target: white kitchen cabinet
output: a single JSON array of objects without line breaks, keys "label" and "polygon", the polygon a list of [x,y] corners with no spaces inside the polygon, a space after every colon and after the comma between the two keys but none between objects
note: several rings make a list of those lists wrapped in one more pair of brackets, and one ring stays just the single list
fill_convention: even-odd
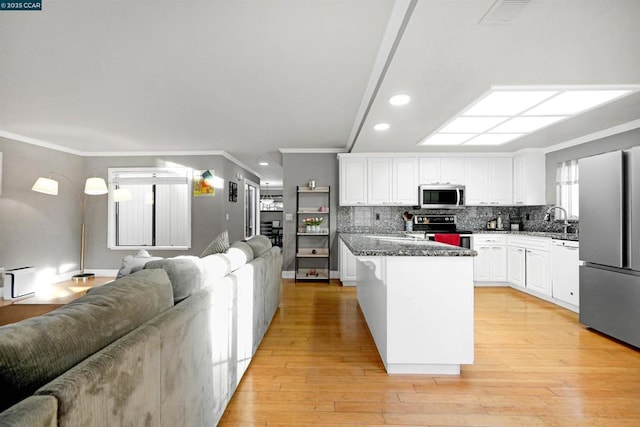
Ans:
[{"label": "white kitchen cabinet", "polygon": [[536,249],[528,249],[526,252],[526,288],[530,290],[538,292],[544,295],[551,296],[551,292],[549,256],[549,252]]},{"label": "white kitchen cabinet", "polygon": [[511,158],[500,157],[498,158],[466,158],[465,164],[466,205],[511,205],[513,201],[513,167]]},{"label": "white kitchen cabinet", "polygon": [[465,159],[452,157],[450,158],[441,158],[440,163],[440,182],[444,184],[454,184],[465,185],[466,181],[465,172]]},{"label": "white kitchen cabinet", "polygon": [[578,242],[559,240],[552,240],[551,243],[550,261],[551,265],[551,286],[553,298],[563,301],[577,307],[579,306],[579,246]]},{"label": "white kitchen cabinet", "polygon": [[430,158],[419,158],[419,184],[439,184],[441,179],[441,158]]},{"label": "white kitchen cabinet", "polygon": [[340,191],[340,206],[348,206],[367,205],[367,199],[368,180],[367,167],[367,157],[340,157],[339,161],[340,177],[340,183],[339,187]]},{"label": "white kitchen cabinet", "polygon": [[[508,240],[509,251],[508,262],[508,267],[515,270],[508,272],[509,282],[513,285],[519,287],[523,287],[527,290],[550,297],[551,293],[550,266],[550,258],[549,254],[550,244],[550,239],[546,238],[529,236],[510,236]],[[524,250],[524,279],[522,276],[522,256],[520,251],[515,250],[520,249]]]},{"label": "white kitchen cabinet", "polygon": [[474,282],[507,282],[507,257],[506,236],[502,235],[485,235],[479,234],[473,236],[473,248],[479,253],[474,259]]},{"label": "white kitchen cabinet", "polygon": [[357,257],[353,255],[344,242],[340,239],[339,248],[339,269],[340,279],[343,286],[356,286]]},{"label": "white kitchen cabinet", "polygon": [[513,246],[508,246],[507,253],[507,281],[512,284],[521,287],[525,287],[525,268],[526,264],[525,255],[525,248]]},{"label": "white kitchen cabinet", "polygon": [[546,204],[545,186],[545,154],[542,152],[526,152],[514,156],[513,161],[513,201],[515,205],[542,205]]},{"label": "white kitchen cabinet", "polygon": [[393,162],[393,158],[377,157],[372,157],[367,160],[368,181],[367,196],[367,204],[372,205],[379,205],[392,204],[392,182]]},{"label": "white kitchen cabinet", "polygon": [[413,206],[418,205],[419,167],[419,160],[415,158],[399,157],[401,158],[393,158],[392,167],[392,203],[395,205],[402,205]]}]

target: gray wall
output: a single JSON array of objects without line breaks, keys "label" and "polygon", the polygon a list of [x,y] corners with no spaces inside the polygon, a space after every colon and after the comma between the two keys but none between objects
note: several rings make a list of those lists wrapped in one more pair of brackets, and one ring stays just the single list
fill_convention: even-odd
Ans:
[{"label": "gray wall", "polygon": [[[82,157],[7,139],[0,137],[0,150],[3,154],[3,191],[0,197],[0,267],[10,268],[33,266],[50,276],[79,270],[80,248],[81,211],[84,181],[88,176],[93,175],[107,179],[107,168],[112,167],[151,166],[183,166],[198,169],[212,169],[225,180],[225,188],[216,190],[216,196],[192,198],[192,248],[187,251],[151,251],[153,255],[168,257],[178,255],[199,255],[216,235],[227,228],[231,241],[242,239],[244,235],[244,183],[236,179],[237,173],[259,184],[258,177],[222,156],[155,156],[133,157]],[[85,269],[119,269],[123,257],[136,251],[108,250],[107,245],[107,196],[88,196],[86,215],[86,234]],[[60,176],[54,176],[59,182],[59,196],[51,196],[31,191],[31,187],[39,176],[47,176],[52,170],[69,178],[70,182]],[[228,202],[228,181],[235,181],[238,185],[238,203]],[[229,220],[224,219],[228,212]]]},{"label": "gray wall", "polygon": [[286,272],[295,270],[296,227],[296,186],[307,186],[309,179],[315,180],[317,186],[330,186],[331,190],[329,207],[331,216],[330,226],[331,232],[329,237],[331,253],[330,270],[338,270],[338,252],[336,226],[338,191],[338,179],[339,175],[337,153],[308,153],[303,154],[291,153],[283,153],[283,189],[285,218],[288,213],[293,215],[293,221],[284,221],[283,256],[284,254],[283,268]]},{"label": "gray wall", "polygon": [[[259,185],[259,178],[222,156],[204,156],[146,156],[124,157],[86,157],[86,175],[94,174],[107,179],[108,167],[136,167],[143,166],[166,167],[187,167],[200,170],[209,169],[215,171],[215,175],[224,178],[224,189],[217,189],[214,197],[192,197],[192,221],[191,225],[192,233],[191,249],[186,251],[150,250],[153,256],[171,257],[181,255],[198,255],[221,231],[228,230],[230,242],[244,238],[244,182],[236,179],[238,173]],[[89,208],[87,214],[87,236],[86,267],[93,269],[110,269],[119,268],[122,258],[129,254],[133,254],[137,251],[113,250],[107,249],[107,197],[99,197]],[[238,183],[238,202],[228,202],[228,192],[229,180]],[[224,219],[228,212],[229,220]]]},{"label": "gray wall", "polygon": [[[48,275],[59,274],[79,270],[81,209],[84,181],[84,161],[82,157],[7,139],[0,137],[0,152],[3,152],[3,191],[0,197],[0,267],[11,268],[34,266]],[[30,189],[40,175],[46,177],[51,171],[60,173],[68,177],[71,182],[60,176],[53,176],[59,183],[59,196],[52,196],[34,192]]]},{"label": "gray wall", "polygon": [[640,144],[640,128],[632,130],[600,139],[572,147],[548,153],[546,156],[546,197],[547,203],[555,204],[555,182],[557,165],[564,161],[577,159],[620,149],[627,149]]}]

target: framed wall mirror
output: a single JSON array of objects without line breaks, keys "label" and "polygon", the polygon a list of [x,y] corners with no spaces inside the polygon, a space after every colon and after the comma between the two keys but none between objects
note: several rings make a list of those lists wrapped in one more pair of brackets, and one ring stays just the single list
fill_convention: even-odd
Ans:
[{"label": "framed wall mirror", "polygon": [[109,187],[108,214],[108,247],[114,249],[189,249],[191,245],[191,171],[187,168],[167,168],[140,167],[136,168],[108,168]]}]

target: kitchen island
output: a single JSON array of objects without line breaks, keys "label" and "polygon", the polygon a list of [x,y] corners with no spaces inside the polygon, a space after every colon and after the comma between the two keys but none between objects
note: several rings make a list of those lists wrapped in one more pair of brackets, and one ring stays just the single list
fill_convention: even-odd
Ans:
[{"label": "kitchen island", "polygon": [[356,284],[358,301],[387,372],[391,374],[460,374],[460,365],[474,363],[474,304],[473,257],[477,253],[472,250],[398,234],[392,235],[339,233],[340,237],[347,247],[358,259]]}]

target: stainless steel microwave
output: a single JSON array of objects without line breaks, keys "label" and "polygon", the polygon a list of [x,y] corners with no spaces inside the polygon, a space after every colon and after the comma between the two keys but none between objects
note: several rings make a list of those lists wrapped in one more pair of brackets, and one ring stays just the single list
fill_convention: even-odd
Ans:
[{"label": "stainless steel microwave", "polygon": [[447,209],[464,207],[465,193],[465,185],[439,184],[428,185],[419,185],[419,201],[421,208]]}]

